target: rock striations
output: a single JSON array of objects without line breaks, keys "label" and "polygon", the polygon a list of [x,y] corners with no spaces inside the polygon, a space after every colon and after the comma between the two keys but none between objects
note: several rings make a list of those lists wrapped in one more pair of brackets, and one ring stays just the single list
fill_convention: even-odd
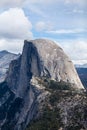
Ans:
[{"label": "rock striations", "polygon": [[[46,98],[50,95],[50,91],[46,90],[45,86],[40,84],[40,79],[44,78],[58,82],[62,81],[71,84],[71,88],[75,89],[76,90],[84,89],[84,88],[81,83],[76,71],[72,62],[69,58],[64,52],[57,44],[52,41],[43,39],[36,39],[38,40],[33,40],[29,41],[25,40],[24,42],[24,46],[22,55],[17,59],[11,62],[7,76],[5,80],[6,81],[1,84],[0,92],[3,91],[3,93],[0,97],[0,126],[1,130],[24,130],[31,120],[39,116],[41,112],[36,112],[40,109],[41,111],[41,105],[42,101],[44,102]],[[6,88],[6,90],[3,89]]]},{"label": "rock striations", "polygon": [[14,54],[9,52],[5,50],[1,51],[0,52],[0,82],[3,82],[5,79],[7,70],[8,70],[10,62],[15,59],[16,59],[21,55],[19,54]]},{"label": "rock striations", "polygon": [[52,79],[58,81],[62,81],[60,80],[71,83],[73,88],[78,89],[83,89],[83,87],[78,76],[76,71],[72,62],[69,58],[59,46],[52,41],[48,40],[40,39],[37,40],[27,41],[25,39],[23,51],[21,58],[17,61],[14,61],[11,63],[7,78],[8,79],[6,79],[9,85],[13,91],[16,91],[19,96],[23,97],[25,94],[27,88],[25,88],[29,85],[30,79],[31,81],[32,76],[40,77],[44,77],[45,76]]}]

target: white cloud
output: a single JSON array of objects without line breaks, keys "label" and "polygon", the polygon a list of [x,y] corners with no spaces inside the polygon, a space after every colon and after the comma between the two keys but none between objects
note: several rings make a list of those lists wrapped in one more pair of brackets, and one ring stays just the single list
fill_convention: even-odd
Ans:
[{"label": "white cloud", "polygon": [[69,29],[64,30],[66,29],[60,29],[62,30],[58,30],[46,31],[47,33],[58,34],[68,34],[72,33],[70,34],[77,33],[87,32],[86,30],[82,29],[75,29],[67,30]]},{"label": "white cloud", "polygon": [[0,39],[0,51],[3,50],[7,50],[11,52],[16,53],[22,52],[24,41],[22,40],[17,40],[9,39],[11,40]]},{"label": "white cloud", "polygon": [[[25,0],[25,3],[36,4],[45,4],[45,5],[54,3],[54,1],[52,0],[32,0],[28,1],[30,0]],[[55,0],[55,2],[60,2],[62,0]]]},{"label": "white cloud", "polygon": [[4,0],[0,1],[0,6],[1,8],[5,8],[18,7],[22,7],[27,5],[28,4],[46,4],[44,5],[51,4],[56,4],[54,3],[58,4],[60,2],[62,2],[68,4],[77,4],[83,6],[81,5],[86,5],[86,0],[55,0],[55,2],[52,0]]},{"label": "white cloud", "polygon": [[85,0],[63,0],[66,2],[64,3],[71,4],[76,4],[81,6],[85,6],[87,1]]},{"label": "white cloud", "polygon": [[51,23],[50,22],[46,22],[40,21],[36,23],[36,27],[35,27],[37,31],[48,31],[52,29],[53,27]]},{"label": "white cloud", "polygon": [[71,58],[75,64],[79,63],[80,64],[84,63],[82,64],[87,63],[87,41],[81,40],[69,40],[61,42],[61,46],[65,51]]},{"label": "white cloud", "polygon": [[33,4],[34,5],[27,3],[26,8],[30,11],[28,12],[33,12],[35,16],[37,14],[42,17],[46,17],[46,13],[45,15],[44,11],[41,10],[40,7],[37,6]]},{"label": "white cloud", "polygon": [[0,1],[0,7],[3,8],[4,8],[17,7],[22,5],[24,2],[24,0],[4,0]]},{"label": "white cloud", "polygon": [[0,14],[0,50],[7,50],[11,52],[18,53],[18,52],[22,52],[23,44],[24,44],[23,41],[25,39],[31,39],[33,36],[32,31],[31,33],[32,25],[31,23],[25,15],[22,9],[16,8],[12,8]]},{"label": "white cloud", "polygon": [[80,60],[73,60],[73,63],[76,65],[82,65],[87,64],[87,60],[82,60],[84,59]]},{"label": "white cloud", "polygon": [[[86,0],[55,0],[55,2],[52,0],[32,0],[28,1],[30,0],[25,0],[25,2],[35,4],[39,4],[37,3],[41,4],[40,3],[47,5],[45,4],[52,4],[61,2],[69,4],[77,4],[81,5],[86,4]],[[22,1],[23,0],[21,0],[21,1]]]},{"label": "white cloud", "polygon": [[[80,33],[84,34],[84,32],[87,32],[85,29],[79,29],[81,28],[85,28],[87,19],[86,18],[84,15],[78,15],[84,11],[85,13],[86,11],[87,10],[83,8],[79,8],[80,6],[87,5],[86,2],[86,0],[54,0],[56,1],[50,0],[1,0],[0,3],[0,11],[2,11],[4,12],[0,14],[0,50],[6,49],[7,50],[14,52],[20,52],[22,49],[23,44],[23,40],[19,40],[22,39],[28,39],[34,36],[31,35],[33,35],[31,31],[32,27],[32,25],[29,19],[25,16],[24,12],[25,11],[28,17],[31,16],[32,23],[34,24],[36,30],[39,31],[47,33],[50,33],[46,35],[48,35],[51,38],[50,34],[63,34],[61,36],[64,34],[71,34],[73,37],[73,34]],[[78,62],[82,62],[82,63],[87,61],[87,42],[83,40],[83,41],[78,40],[74,40],[72,41],[65,41],[62,43],[61,41],[61,44],[64,49],[67,53],[73,60],[75,63]],[[73,10],[73,14],[67,14],[64,12],[72,10],[70,11],[72,12]],[[21,8],[21,7],[25,7],[23,9],[25,10],[23,11]],[[67,29],[62,29],[60,28],[65,28],[65,24]],[[53,25],[54,27],[57,30],[53,30]],[[56,35],[55,38],[56,40],[57,36],[59,35]],[[4,9],[8,9],[10,10],[5,10],[5,12]],[[74,28],[75,29],[70,29],[70,28]],[[53,24],[50,23],[52,22]],[[44,33],[43,36],[44,38]],[[49,19],[49,23],[48,21]],[[36,27],[35,25],[36,23]],[[59,27],[59,31],[58,29]]]},{"label": "white cloud", "polygon": [[77,13],[82,14],[84,13],[84,10],[78,9],[73,9],[73,13]]},{"label": "white cloud", "polygon": [[31,38],[33,36],[31,31],[32,27],[32,24],[31,23],[25,15],[22,9],[16,8],[12,8],[0,14],[0,37],[3,38],[9,38],[18,39],[22,39]]},{"label": "white cloud", "polygon": [[[3,8],[7,8],[20,7],[26,6],[28,4],[48,4],[53,3],[53,0],[46,0],[48,1],[44,0],[4,0],[0,1],[0,7]],[[55,2],[59,1],[61,0],[55,0]]]}]

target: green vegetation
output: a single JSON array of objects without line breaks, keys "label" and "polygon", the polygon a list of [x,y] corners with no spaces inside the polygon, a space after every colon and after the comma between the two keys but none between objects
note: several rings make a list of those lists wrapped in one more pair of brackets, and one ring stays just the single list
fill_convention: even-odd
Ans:
[{"label": "green vegetation", "polygon": [[[63,128],[67,130],[85,130],[83,122],[87,120],[87,110],[86,103],[84,106],[82,103],[86,102],[87,93],[80,92],[78,91],[74,91],[71,86],[70,83],[67,83],[63,81],[58,82],[56,81],[44,78],[41,79],[37,79],[39,84],[40,84],[46,87],[44,88],[51,93],[48,98],[45,102],[45,106],[42,107],[44,107],[42,111],[43,111],[42,115],[36,120],[30,122],[30,123],[26,130],[60,130],[58,129]],[[64,112],[67,113],[67,117],[68,123],[65,125],[62,118],[64,118],[61,116]],[[69,108],[68,111],[65,112],[65,109],[61,109],[65,107],[66,105]],[[76,105],[74,104],[77,103]]]},{"label": "green vegetation", "polygon": [[75,126],[73,125],[75,124],[71,124],[74,126],[71,126],[66,127],[66,130],[84,130],[83,126],[79,124],[80,125]]},{"label": "green vegetation", "polygon": [[61,81],[59,82],[51,79],[47,79],[44,77],[41,79],[37,79],[39,84],[41,84],[46,87],[46,89],[50,90],[51,88],[52,92],[54,90],[71,90],[72,88],[70,83],[68,82]]},{"label": "green vegetation", "polygon": [[53,80],[50,80],[49,87],[50,89],[55,90],[69,90],[71,85],[70,84],[63,81],[58,82]]},{"label": "green vegetation", "polygon": [[47,107],[44,109],[43,116],[38,119],[38,120],[31,122],[30,126],[28,126],[26,130],[58,130],[62,124],[61,122],[60,113],[59,115],[60,110],[56,109],[56,108],[52,110],[51,110]]},{"label": "green vegetation", "polygon": [[[58,130],[62,125],[63,127],[62,121],[61,123],[60,110],[61,109],[57,108],[56,103],[58,103],[59,99],[60,101],[61,95],[61,91],[69,90],[70,88],[70,84],[68,83],[66,83],[62,81],[58,82],[54,80],[47,79],[44,77],[41,79],[37,79],[39,84],[40,84],[46,87],[45,89],[51,92],[51,95],[49,96],[49,100],[47,104],[49,106],[44,106],[44,108],[42,116],[38,119],[31,122],[29,126],[28,126],[26,130]],[[68,94],[66,94],[64,95],[61,96],[64,96]],[[70,94],[71,96],[71,93]]]}]

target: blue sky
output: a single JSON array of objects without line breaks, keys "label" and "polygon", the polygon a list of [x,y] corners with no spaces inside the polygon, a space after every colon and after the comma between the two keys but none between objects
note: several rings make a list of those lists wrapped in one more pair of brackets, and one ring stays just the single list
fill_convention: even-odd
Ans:
[{"label": "blue sky", "polygon": [[5,49],[17,53],[21,51],[23,46],[23,40],[26,39],[45,38],[47,38],[56,41],[72,59],[74,63],[81,63],[79,64],[87,63],[87,1],[85,0],[12,0],[3,0],[0,4],[0,50]]}]

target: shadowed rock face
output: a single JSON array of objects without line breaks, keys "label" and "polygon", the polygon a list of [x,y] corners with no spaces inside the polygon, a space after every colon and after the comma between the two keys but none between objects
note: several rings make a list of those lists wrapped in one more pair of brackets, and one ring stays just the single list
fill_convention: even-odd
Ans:
[{"label": "shadowed rock face", "polygon": [[40,71],[40,76],[47,76],[58,81],[62,80],[67,82],[67,81],[75,85],[75,88],[83,88],[83,87],[80,81],[76,71],[72,62],[69,58],[59,46],[52,41],[48,40],[40,39],[39,40],[35,40],[28,42],[29,41],[25,41],[25,45],[26,43],[29,47],[30,42],[32,43],[34,47],[36,47],[38,55],[39,55],[39,59],[40,63],[39,62],[41,69],[40,68],[41,73]]},{"label": "shadowed rock face", "polygon": [[[25,94],[26,90],[26,88],[29,84],[30,80],[32,77],[32,75],[35,76],[39,77],[44,76],[49,77],[52,79],[59,81],[61,80],[67,82],[72,83],[73,87],[76,89],[83,89],[83,87],[78,76],[76,71],[72,62],[69,58],[59,46],[53,42],[48,40],[38,39],[40,40],[25,41],[23,52],[20,60],[17,61],[13,61],[10,66],[10,69],[7,77],[7,81],[12,90],[18,92],[16,93],[22,97]],[[17,80],[16,81],[16,82],[13,81]],[[14,69],[14,73],[13,71]],[[15,62],[17,63],[14,63]]]},{"label": "shadowed rock face", "polygon": [[[16,60],[12,61],[10,65],[9,70],[7,75],[6,80],[7,85],[11,92],[11,94],[14,94],[14,96],[11,103],[11,98],[10,101],[9,106],[12,107],[11,110],[14,110],[13,118],[11,118],[11,123],[9,118],[8,120],[6,115],[5,115],[1,121],[1,130],[10,130],[11,127],[12,129],[13,130],[24,130],[28,124],[35,116],[36,114],[38,117],[37,112],[38,108],[41,103],[42,100],[46,100],[45,99],[49,94],[49,92],[44,89],[44,87],[39,85],[36,79],[37,78],[45,77],[51,79],[58,81],[62,81],[71,83],[71,86],[76,89],[84,89],[77,74],[73,64],[66,54],[64,52],[58,45],[51,41],[49,40],[39,39],[37,40],[25,41],[22,55]],[[15,103],[16,104],[17,108],[16,112],[14,109]],[[6,110],[7,115],[8,114],[10,110],[8,106],[8,110]],[[8,125],[8,129],[7,129],[6,122]],[[5,103],[7,100],[8,99],[5,99]],[[19,107],[18,105],[19,103]]]}]

